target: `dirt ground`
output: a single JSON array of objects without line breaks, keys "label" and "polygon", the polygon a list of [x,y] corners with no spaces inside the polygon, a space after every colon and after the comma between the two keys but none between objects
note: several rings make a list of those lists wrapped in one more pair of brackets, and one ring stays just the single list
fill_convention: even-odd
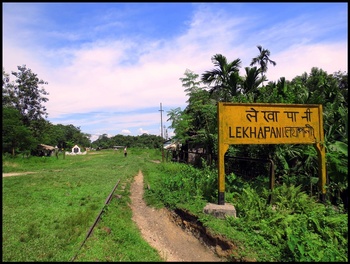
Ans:
[{"label": "dirt ground", "polygon": [[31,174],[35,172],[23,172],[21,173],[4,173],[2,174],[3,176],[4,177],[17,176]]},{"label": "dirt ground", "polygon": [[143,184],[143,175],[141,171],[135,177],[131,187],[131,208],[133,212],[133,220],[138,226],[144,239],[153,247],[158,250],[162,258],[166,261],[170,262],[174,261],[181,262],[223,262],[224,260],[220,258],[209,248],[203,244],[189,232],[186,231],[172,221],[168,211],[165,208],[158,210],[147,206],[142,198],[144,193]]}]

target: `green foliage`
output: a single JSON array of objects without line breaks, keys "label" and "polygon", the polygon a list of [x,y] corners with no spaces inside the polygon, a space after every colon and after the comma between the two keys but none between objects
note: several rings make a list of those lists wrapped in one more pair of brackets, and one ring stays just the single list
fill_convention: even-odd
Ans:
[{"label": "green foliage", "polygon": [[[15,83],[6,83],[4,88],[4,82],[3,85],[3,95],[8,99],[7,103],[11,105],[17,109],[20,113],[24,124],[29,126],[31,121],[36,120],[42,119],[47,116],[46,109],[42,104],[49,100],[44,96],[49,94],[44,89],[38,86],[46,84],[48,83],[44,81],[39,79],[36,74],[29,69],[27,69],[26,65],[18,66],[18,72],[11,72],[16,78]],[[4,75],[4,69],[3,72]]]},{"label": "green foliage", "polygon": [[164,139],[160,136],[144,134],[139,136],[121,135],[120,134],[112,137],[108,137],[107,134],[103,134],[95,141],[91,143],[92,147],[102,149],[114,148],[114,146],[126,146],[129,148],[141,148],[158,149],[162,147]]},{"label": "green foliage", "polygon": [[[18,66],[18,72],[11,72],[16,78],[15,82],[9,83],[9,75],[5,73],[3,68],[3,87],[2,94],[4,99],[3,102],[3,107],[12,107],[18,110],[23,125],[29,129],[32,137],[34,137],[36,142],[40,141],[40,138],[44,131],[45,118],[48,116],[45,106],[43,104],[48,101],[47,95],[48,95],[44,88],[40,86],[48,83],[39,79],[35,73],[34,73],[24,65],[22,66]],[[22,130],[19,126],[14,128]],[[24,142],[29,137],[24,137]],[[15,131],[16,134],[21,132]],[[18,143],[23,145],[23,143]]]},{"label": "green foliage", "polygon": [[[272,193],[272,200],[271,204],[266,204],[266,198],[267,192],[258,193],[249,187],[245,189],[239,194],[235,204],[239,219],[229,218],[232,228],[251,233],[255,233],[255,237],[252,243],[255,250],[270,251],[269,258],[291,262],[312,261],[318,261],[322,262],[331,261],[347,261],[347,214],[338,213],[330,206],[318,203],[301,190],[300,186],[288,186],[284,184],[275,188]],[[258,244],[263,240],[265,242],[262,247]],[[266,258],[259,261],[268,261]],[[279,248],[275,251],[273,247]],[[265,245],[267,241],[270,245]],[[263,253],[259,256],[267,255]]]},{"label": "green foliage", "polygon": [[262,75],[262,77],[258,77],[260,76],[258,75],[262,73],[261,67],[259,70],[255,67],[249,68],[251,67],[245,67],[246,76],[243,81],[242,88],[244,94],[252,98],[248,101],[256,102],[258,96],[260,92],[259,92],[258,88],[266,79],[266,77]]},{"label": "green foliage", "polygon": [[162,163],[159,167],[159,172],[155,174],[154,172],[151,173],[146,170],[144,172],[144,176],[148,179],[153,179],[154,184],[153,188],[147,190],[145,195],[148,201],[162,201],[163,204],[171,208],[175,208],[182,204],[187,204],[192,202],[195,196],[195,200],[213,200],[216,193],[217,178],[214,172],[213,172],[208,168],[202,170],[180,163]]},{"label": "green foliage", "polygon": [[241,66],[241,61],[239,58],[232,61],[233,62],[228,62],[226,57],[221,54],[215,54],[211,59],[213,63],[217,68],[210,71],[205,71],[201,77],[201,81],[209,86],[209,91],[210,95],[218,101],[230,102],[232,98],[240,93],[239,89],[242,81],[241,77],[239,75],[239,69]]},{"label": "green foliage", "polygon": [[30,150],[35,148],[36,144],[35,140],[29,128],[24,125],[21,119],[21,116],[18,110],[12,107],[6,106],[3,109],[3,115],[2,138],[2,149],[3,153],[6,152],[10,153],[13,155],[24,151],[28,149]]},{"label": "green foliage", "polygon": [[327,151],[326,155],[327,159],[327,169],[330,180],[330,182],[327,187],[329,192],[334,195],[338,203],[342,203],[340,199],[340,193],[345,191],[348,187],[348,147],[347,143],[342,142],[338,141],[333,142],[335,143],[329,145]]},{"label": "green foliage", "polygon": [[327,187],[329,192],[334,198],[337,204],[340,200],[340,193],[348,188],[348,109],[338,103],[334,102],[328,104],[329,108],[325,113],[326,124],[325,143],[326,148],[327,172],[329,179],[329,183]]}]

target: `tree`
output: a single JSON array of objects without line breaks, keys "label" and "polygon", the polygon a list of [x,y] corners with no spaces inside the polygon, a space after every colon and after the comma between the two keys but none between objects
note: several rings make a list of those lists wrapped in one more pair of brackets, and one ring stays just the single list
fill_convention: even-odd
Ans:
[{"label": "tree", "polygon": [[185,74],[185,78],[180,78],[182,85],[185,89],[185,91],[189,97],[187,101],[188,105],[182,112],[180,108],[173,109],[168,112],[168,121],[172,121],[170,128],[173,128],[175,133],[174,139],[177,139],[185,149],[190,144],[198,143],[206,148],[207,153],[211,154],[214,148],[215,140],[215,135],[217,126],[216,113],[216,101],[210,98],[210,93],[203,88],[199,87],[200,83],[197,79],[200,76],[189,70],[186,70]]},{"label": "tree", "polygon": [[196,81],[199,76],[200,75],[196,74],[190,70],[188,69],[187,68],[184,74],[186,76],[183,78],[179,78],[182,83],[182,86],[186,88],[184,91],[187,92],[186,95],[191,96],[191,94],[199,90],[200,89],[199,84],[200,86],[200,81]]},{"label": "tree", "polygon": [[[193,131],[188,130],[187,133],[193,134],[197,132],[205,127],[208,127],[208,121],[209,115],[204,111],[206,106],[210,105],[210,97],[208,91],[200,87],[199,88],[200,82],[196,79],[200,76],[197,74],[195,74],[189,70],[186,70],[185,74],[186,78],[180,78],[183,87],[186,88],[185,91],[189,97],[187,101],[188,105],[182,113],[192,117],[189,119],[192,125],[191,126]],[[173,112],[169,112],[169,115],[173,116]]]},{"label": "tree", "polygon": [[216,54],[211,59],[214,65],[219,68],[207,71],[203,74],[201,79],[204,84],[210,85],[214,84],[214,86],[210,88],[210,94],[216,96],[216,100],[219,101],[229,102],[233,96],[236,96],[239,92],[239,87],[241,80],[239,74],[239,69],[241,66],[241,61],[239,58],[233,61],[228,63],[226,57],[220,54]]},{"label": "tree", "polygon": [[48,114],[47,115],[46,109],[43,104],[49,100],[44,96],[48,95],[44,88],[39,88],[39,86],[48,83],[44,81],[39,79],[31,70],[26,68],[26,64],[22,66],[18,66],[18,72],[11,72],[17,78],[14,83],[4,83],[4,69],[3,72],[3,98],[6,98],[5,102],[3,101],[6,105],[11,105],[19,111],[23,122],[25,126],[31,127],[31,121],[38,120],[46,118]]},{"label": "tree", "polygon": [[256,67],[251,67],[253,68],[247,67],[245,67],[246,76],[245,77],[243,81],[242,89],[243,93],[248,95],[251,94],[253,95],[253,100],[255,103],[258,95],[258,88],[260,84],[262,84],[265,79],[267,79],[263,75],[260,79],[259,76],[260,72],[261,74],[261,70]]},{"label": "tree", "polygon": [[344,102],[344,106],[348,107],[348,76],[346,72],[344,72],[338,71],[333,74],[334,78],[337,80],[340,93],[341,93],[345,101]]},{"label": "tree", "polygon": [[257,64],[261,66],[260,67],[262,78],[264,75],[264,73],[266,73],[268,69],[268,63],[271,63],[274,67],[276,64],[276,62],[271,60],[269,57],[270,57],[270,51],[267,49],[263,49],[261,45],[258,45],[257,48],[258,48],[260,53],[257,57],[253,58],[251,63],[250,66],[253,66]]},{"label": "tree", "polygon": [[98,143],[98,148],[102,149],[106,149],[114,147],[113,146],[113,145],[110,138],[109,138],[107,134],[103,134],[101,135],[100,135],[98,139],[96,141],[97,145]]},{"label": "tree", "polygon": [[191,116],[187,115],[184,111],[182,111],[180,107],[178,107],[167,112],[168,117],[167,121],[171,121],[171,126],[170,124],[169,128],[173,128],[175,134],[174,138],[184,142],[185,141],[189,138],[189,133],[192,129],[192,127],[191,122],[192,124]]},{"label": "tree", "polygon": [[3,67],[2,72],[2,79],[3,81],[2,85],[3,89],[5,88],[7,83],[9,83],[10,79],[9,78],[9,74],[5,72],[5,70]]},{"label": "tree", "polygon": [[18,152],[27,151],[34,149],[36,145],[35,141],[30,130],[22,123],[21,116],[17,109],[10,107],[6,106],[2,108],[3,112],[3,117],[2,122],[3,120],[2,131],[2,149],[3,153],[8,152],[15,156]]},{"label": "tree", "polygon": [[[75,144],[80,145],[84,147],[90,146],[90,144],[91,144],[89,139],[90,135],[81,132],[80,127],[75,127],[75,126],[71,124],[66,126],[62,125],[56,125],[58,130],[61,134],[60,142],[58,142],[62,144],[64,141],[66,144],[65,148],[72,148]],[[62,139],[62,133],[64,136],[63,142]]]},{"label": "tree", "polygon": [[10,76],[9,74],[5,72],[4,68],[3,67],[2,80],[2,103],[3,107],[6,106],[11,106],[11,98],[15,97],[14,96],[12,88],[10,83]]}]

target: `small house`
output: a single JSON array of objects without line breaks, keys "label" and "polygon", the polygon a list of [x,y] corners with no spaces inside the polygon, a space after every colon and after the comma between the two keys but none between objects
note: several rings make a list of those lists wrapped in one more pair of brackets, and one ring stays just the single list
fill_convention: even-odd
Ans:
[{"label": "small house", "polygon": [[50,156],[54,153],[55,147],[48,145],[42,144],[38,144],[37,147],[37,151],[39,156]]}]

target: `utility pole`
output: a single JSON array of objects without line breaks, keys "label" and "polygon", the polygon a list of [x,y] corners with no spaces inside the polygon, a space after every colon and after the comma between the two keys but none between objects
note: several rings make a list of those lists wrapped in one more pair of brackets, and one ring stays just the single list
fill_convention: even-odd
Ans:
[{"label": "utility pole", "polygon": [[163,113],[162,107],[162,103],[160,103],[160,110],[159,110],[161,114],[161,131],[162,145],[161,144],[162,152],[162,162],[164,162],[164,144],[163,131],[162,116],[162,111]]},{"label": "utility pole", "polygon": [[166,142],[168,139],[168,132],[166,128],[165,129],[165,124],[164,127],[164,134]]}]

